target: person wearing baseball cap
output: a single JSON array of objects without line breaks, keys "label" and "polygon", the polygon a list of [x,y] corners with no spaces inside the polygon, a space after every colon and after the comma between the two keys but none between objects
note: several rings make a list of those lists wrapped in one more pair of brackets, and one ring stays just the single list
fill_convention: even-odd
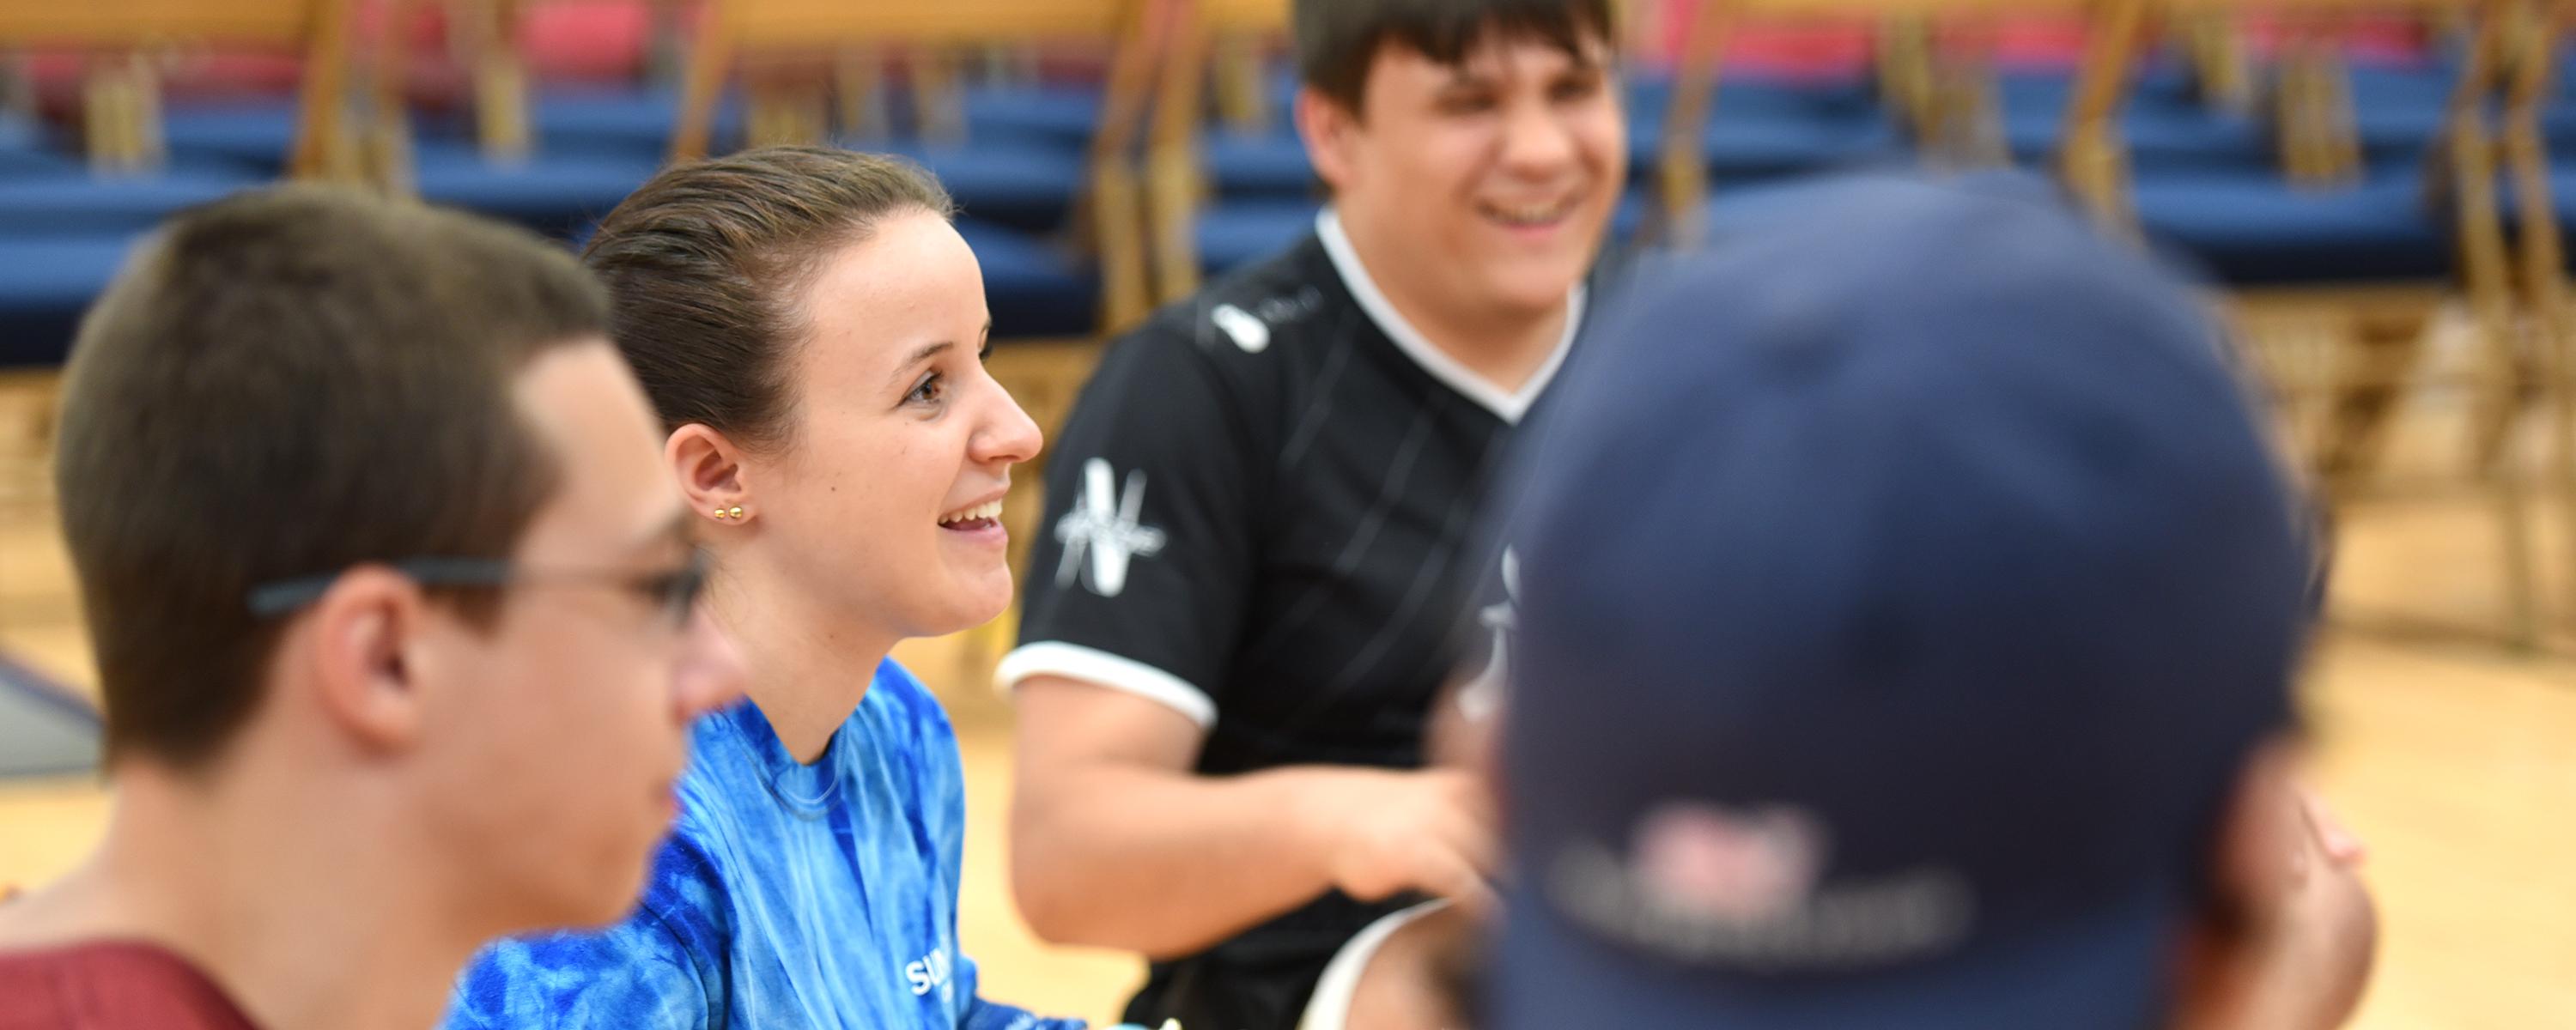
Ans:
[{"label": "person wearing baseball cap", "polygon": [[1641,274],[1529,429],[1500,518],[1517,556],[1518,625],[1500,762],[1512,880],[1490,978],[1490,1022],[1511,1028],[2084,1028],[2335,1026],[2354,1007],[2374,938],[2368,899],[2325,834],[2301,824],[2292,682],[2312,624],[2308,523],[2215,324],[2178,278],[2029,191],[1882,180],[1849,185],[1807,217]]}]

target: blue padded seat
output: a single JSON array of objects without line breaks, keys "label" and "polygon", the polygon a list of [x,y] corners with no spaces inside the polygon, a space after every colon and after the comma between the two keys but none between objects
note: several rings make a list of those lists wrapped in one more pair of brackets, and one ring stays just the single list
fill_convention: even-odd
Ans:
[{"label": "blue padded seat", "polygon": [[[2121,119],[2121,131],[2132,167],[2140,171],[2213,169],[2258,170],[2277,166],[2278,152],[2267,126],[2254,116],[2201,109],[2154,105],[2128,110]],[[2025,163],[2043,162],[2059,150],[2064,122],[2060,114],[2035,111],[2008,113],[2004,125],[2007,145],[2016,159]]]},{"label": "blue padded seat", "polygon": [[200,159],[232,163],[272,176],[282,174],[295,141],[299,108],[293,97],[171,103],[164,112],[165,139],[173,162]]},{"label": "blue padded seat", "polygon": [[16,178],[77,176],[84,173],[86,166],[77,156],[61,153],[40,145],[21,148],[0,144],[0,183]]},{"label": "blue padded seat", "polygon": [[[1868,80],[1857,78],[1788,78],[1741,75],[1721,77],[1712,94],[1711,117],[1822,119],[1867,118],[1877,113],[1876,92]],[[1668,75],[1633,76],[1625,86],[1625,106],[1633,128],[1658,132],[1671,102],[1673,83]]]},{"label": "blue padded seat", "polygon": [[[1841,194],[1880,179],[1925,180],[1928,175],[1918,167],[1888,167],[1795,178],[1713,191],[1705,207],[1703,240],[1707,247],[1723,247],[1733,238],[1819,215]],[[2020,198],[2036,203],[2065,204],[2063,191],[2046,176],[2019,169],[1988,169],[1937,180],[1988,195]]]},{"label": "blue padded seat", "polygon": [[1100,286],[1097,269],[1045,239],[970,218],[960,218],[956,228],[976,255],[983,274],[995,339],[1086,336],[1095,332],[1099,324]]},{"label": "blue padded seat", "polygon": [[[1732,236],[1768,228],[1787,220],[1813,216],[1835,194],[1851,188],[1853,183],[1874,177],[1869,171],[1846,174],[1823,174],[1712,190],[1705,205],[1703,238],[1709,246],[1721,246]],[[1893,172],[1897,176],[1909,176],[1920,173]]]},{"label": "blue padded seat", "polygon": [[1289,132],[1251,133],[1220,127],[1211,129],[1202,142],[1203,159],[1216,194],[1227,197],[1305,198],[1318,194],[1318,184],[1300,138]]},{"label": "blue padded seat", "polygon": [[[2209,108],[2193,96],[2187,80],[2174,70],[2159,68],[2148,72],[2122,106],[2121,129],[2132,167],[2142,172],[2206,169],[2255,170],[2277,166],[2277,152],[2265,123],[2252,112],[2228,112]],[[1999,77],[1998,92],[2007,146],[2018,161],[2031,165],[2044,162],[2059,150],[2074,81],[2068,74],[2022,73]]]},{"label": "blue padded seat", "polygon": [[43,126],[34,120],[11,114],[0,113],[0,148],[28,148],[43,149],[46,144],[46,134]]},{"label": "blue padded seat", "polygon": [[56,170],[0,177],[0,239],[70,235],[83,236],[144,230],[177,211],[269,182],[269,178],[232,167],[176,163],[166,170],[135,175],[97,175],[78,164],[66,162]]},{"label": "blue padded seat", "polygon": [[[2268,126],[2269,110],[2228,113],[2209,109],[2193,96],[2186,78],[2171,70],[2154,73],[2125,107],[2124,130],[2133,165],[2141,171],[2278,167],[2278,148]],[[2413,161],[2440,132],[2458,71],[2455,61],[2426,60],[2402,63],[2356,63],[2349,71],[2356,130],[2367,164],[2386,166]],[[2021,75],[2002,79],[2007,135],[2016,157],[2032,161],[2054,152],[2061,132],[2069,80],[2064,75]],[[2576,150],[2576,106],[2557,104],[2544,110],[2545,129],[2556,151]]]},{"label": "blue padded seat", "polygon": [[854,140],[843,143],[854,150],[901,155],[920,163],[939,179],[964,212],[979,220],[1030,233],[1048,233],[1063,226],[1084,180],[1085,160],[1082,150],[996,137],[976,137],[957,144],[932,143],[916,140]]},{"label": "blue padded seat", "polygon": [[1319,205],[1317,201],[1288,198],[1230,198],[1200,213],[1193,234],[1202,272],[1213,275],[1256,261],[1288,247],[1312,229]]},{"label": "blue padded seat", "polygon": [[2455,264],[2449,215],[2433,212],[2425,201],[2423,176],[2413,167],[2375,169],[2364,183],[2347,188],[2309,189],[2291,186],[2276,173],[2205,173],[2140,176],[2133,191],[2139,221],[2156,247],[2183,257],[2226,284],[2246,286],[2369,282],[2433,278],[2447,274]]},{"label": "blue padded seat", "polygon": [[434,203],[458,207],[509,220],[561,239],[604,215],[659,170],[659,158],[632,154],[539,152],[522,163],[494,163],[469,144],[452,140],[419,143],[415,153],[414,177],[421,198]]},{"label": "blue padded seat", "polygon": [[[1700,136],[1709,179],[1721,183],[1751,182],[1899,160],[1908,153],[1902,135],[1882,113],[1817,120],[1718,109]],[[1652,168],[1662,142],[1652,134],[1631,134],[1631,168],[1642,175]]]},{"label": "blue padded seat", "polygon": [[2415,157],[2439,135],[2458,74],[2458,68],[2448,61],[2405,65],[2370,65],[2353,68],[2350,78],[2354,103],[2355,127],[2368,161],[2383,164]]},{"label": "blue padded seat", "polygon": [[31,119],[0,114],[0,177],[28,174],[52,174],[75,170],[80,166],[73,156],[54,147],[45,126]]},{"label": "blue padded seat", "polygon": [[1085,149],[1095,134],[1101,116],[1102,98],[1098,88],[1056,84],[976,87],[964,91],[962,104],[970,134],[978,139],[1011,139],[1075,150]]},{"label": "blue padded seat", "polygon": [[67,352],[83,309],[102,292],[142,234],[138,232],[98,232],[92,234],[27,237],[0,233],[0,366],[44,366],[60,364]]},{"label": "blue padded seat", "polygon": [[[659,159],[666,155],[679,118],[680,96],[677,89],[566,85],[546,87],[533,93],[529,103],[530,128],[538,150],[549,153],[625,154]],[[740,146],[744,110],[738,97],[729,94],[718,104],[711,132],[711,152],[721,153]],[[448,119],[443,131],[461,139],[470,135],[470,127],[461,116]]]}]

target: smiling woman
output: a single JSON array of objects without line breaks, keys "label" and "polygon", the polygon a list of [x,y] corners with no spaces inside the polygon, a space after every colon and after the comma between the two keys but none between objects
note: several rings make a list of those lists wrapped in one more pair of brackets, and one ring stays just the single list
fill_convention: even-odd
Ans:
[{"label": "smiling woman", "polygon": [[695,764],[678,789],[683,809],[637,914],[606,933],[552,936],[497,944],[463,979],[449,1025],[637,1028],[789,1025],[1056,1026],[977,998],[977,966],[957,951],[956,908],[964,815],[957,744],[945,714],[916,678],[886,657],[898,640],[956,632],[996,616],[1013,596],[1000,513],[1012,466],[1038,453],[1040,432],[982,365],[990,322],[978,260],[950,224],[951,202],[935,181],[901,161],[820,148],[769,148],[668,170],[607,217],[585,257],[612,289],[613,331],[669,430],[662,458],[699,518],[712,561],[711,610],[738,640],[751,675],[748,701],[700,722]]}]

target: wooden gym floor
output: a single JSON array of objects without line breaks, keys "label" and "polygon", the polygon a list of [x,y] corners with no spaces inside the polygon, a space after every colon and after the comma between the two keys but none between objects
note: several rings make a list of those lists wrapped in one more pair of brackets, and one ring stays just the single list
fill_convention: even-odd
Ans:
[{"label": "wooden gym floor", "polygon": [[[2531,1030],[2576,1026],[2576,661],[2556,654],[2517,653],[2445,627],[2489,624],[2498,616],[2496,538],[2485,508],[2456,492],[2356,503],[2343,514],[2334,625],[2322,638],[2305,685],[2321,788],[2373,848],[2367,871],[2383,910],[2384,934],[2379,974],[2356,1026],[2370,1030]],[[971,634],[909,644],[897,652],[948,700],[961,732],[970,819],[962,907],[966,948],[981,964],[986,994],[1046,1011],[1107,1021],[1141,969],[1122,955],[1040,944],[1019,921],[1007,893],[1003,860],[1010,775],[1010,711],[985,685],[993,638]],[[49,376],[0,377],[0,648],[84,690],[91,683],[81,626],[37,460]],[[37,884],[75,864],[102,825],[109,794],[91,780],[0,781],[0,883]],[[1082,347],[1002,348],[996,365],[1045,424],[1052,424],[1089,359]],[[2460,433],[2438,397],[2400,421],[2388,465],[2401,472],[2456,467]],[[2555,509],[2543,521],[2542,569],[2563,565]],[[2576,610],[2566,576],[2543,576],[2561,610]],[[1021,533],[1033,502],[1014,498]]]}]

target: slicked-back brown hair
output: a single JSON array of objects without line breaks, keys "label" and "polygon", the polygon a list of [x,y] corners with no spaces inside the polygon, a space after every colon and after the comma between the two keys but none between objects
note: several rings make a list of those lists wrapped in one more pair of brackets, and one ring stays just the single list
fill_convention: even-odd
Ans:
[{"label": "slicked-back brown hair", "polygon": [[1613,12],[1609,0],[1294,0],[1292,16],[1295,49],[1302,82],[1356,117],[1361,113],[1370,69],[1381,48],[1391,43],[1409,47],[1441,65],[1457,65],[1476,46],[1492,36],[1540,38],[1576,56],[1590,38],[1615,43]]},{"label": "slicked-back brown hair", "polygon": [[65,371],[57,475],[60,512],[95,645],[110,758],[139,753],[184,769],[213,758],[259,707],[279,630],[292,616],[255,617],[247,596],[258,585],[417,556],[505,557],[558,480],[554,457],[516,408],[515,377],[539,353],[603,334],[606,296],[569,255],[530,234],[467,216],[328,187],[291,186],[237,196],[177,217],[144,245],[86,317]]},{"label": "slicked-back brown hair", "polygon": [[620,204],[603,222],[583,253],[586,263],[605,282],[613,298],[612,337],[627,357],[666,426],[706,424],[745,446],[775,447],[788,439],[792,354],[808,329],[798,301],[828,255],[867,238],[888,217],[916,211],[953,219],[954,203],[933,177],[905,160],[822,147],[787,146],[761,148],[666,169]]}]

